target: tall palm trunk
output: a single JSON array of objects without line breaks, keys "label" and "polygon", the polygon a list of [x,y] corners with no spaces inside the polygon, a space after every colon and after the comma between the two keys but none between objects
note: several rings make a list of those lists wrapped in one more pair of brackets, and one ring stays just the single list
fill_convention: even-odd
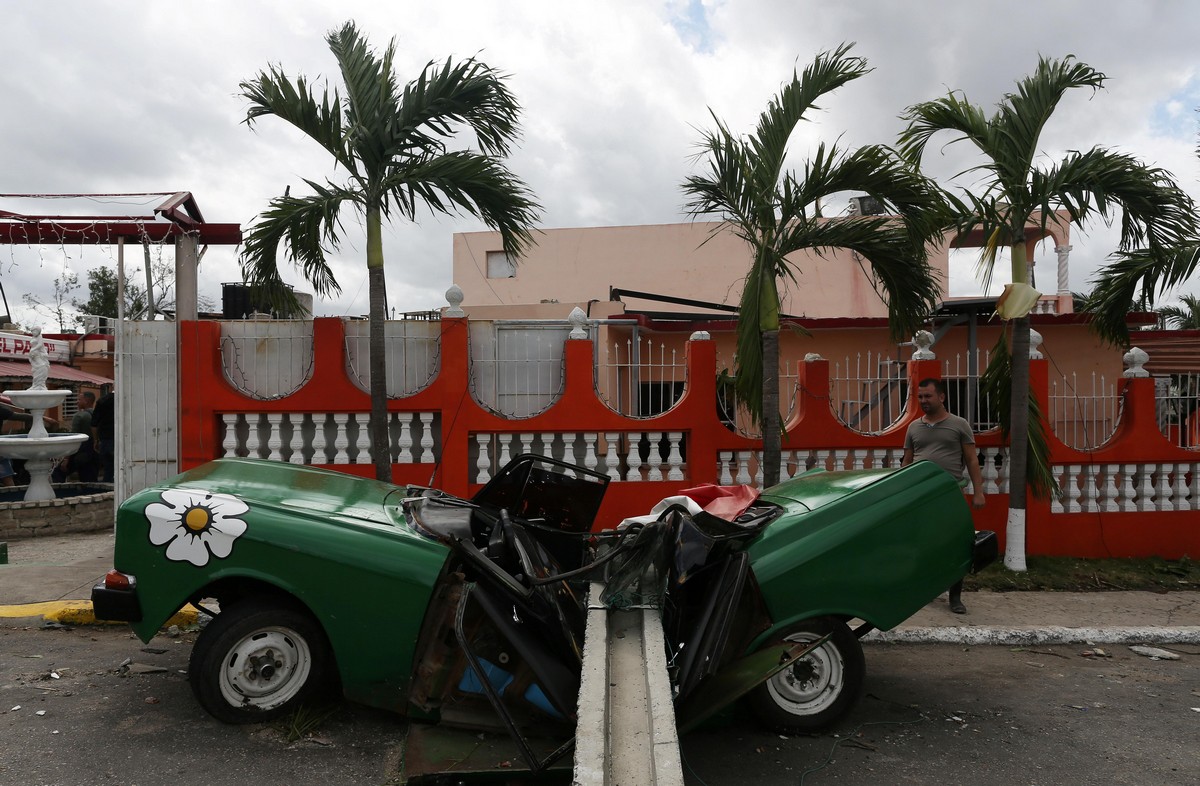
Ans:
[{"label": "tall palm trunk", "polygon": [[[1030,317],[1024,316],[1013,320],[1011,391],[1010,409],[1009,506],[1006,528],[1005,566],[1014,571],[1026,571],[1026,514],[1029,414],[1029,348]],[[1027,254],[1022,221],[1021,227],[1013,233],[1011,250],[1012,256],[1012,282],[1025,283],[1028,277]]]},{"label": "tall palm trunk", "polygon": [[371,207],[366,214],[369,305],[369,337],[368,354],[371,410],[369,430],[371,447],[376,480],[391,482],[391,467],[390,442],[388,435],[387,409],[385,323],[386,319],[386,288],[381,231],[381,213],[377,207]]},{"label": "tall palm trunk", "polygon": [[781,430],[779,400],[779,329],[762,331],[762,378],[763,382],[762,403],[762,434],[763,446],[762,457],[763,489],[769,488],[779,483],[781,458]]},{"label": "tall palm trunk", "polygon": [[1006,530],[1005,566],[1014,571],[1023,571],[1027,570],[1026,561],[1025,524],[1026,518],[1029,410],[1029,376],[1030,318],[1026,316],[1013,320],[1011,397],[1010,415],[1009,507]]}]

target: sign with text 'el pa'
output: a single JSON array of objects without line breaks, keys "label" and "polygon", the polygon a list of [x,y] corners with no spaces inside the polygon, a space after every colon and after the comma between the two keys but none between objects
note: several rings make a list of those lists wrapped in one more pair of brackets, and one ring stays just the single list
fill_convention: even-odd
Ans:
[{"label": "sign with text 'el pa'", "polygon": [[[32,345],[32,337],[27,335],[7,332],[0,332],[0,358],[9,359],[26,359]],[[70,349],[67,341],[43,338],[43,340],[49,359],[56,362],[70,362]]]}]

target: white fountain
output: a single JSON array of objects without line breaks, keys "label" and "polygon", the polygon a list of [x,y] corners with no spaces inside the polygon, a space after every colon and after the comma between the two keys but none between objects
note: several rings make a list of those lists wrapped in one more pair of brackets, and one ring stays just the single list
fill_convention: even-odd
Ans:
[{"label": "white fountain", "polygon": [[58,406],[72,393],[68,390],[47,390],[46,384],[49,368],[49,360],[40,329],[34,328],[29,355],[32,372],[32,386],[26,390],[7,390],[3,393],[16,405],[27,410],[32,417],[30,433],[18,435],[0,435],[0,457],[22,459],[31,478],[24,499],[28,501],[50,500],[56,497],[49,478],[54,466],[63,458],[76,452],[89,437],[83,434],[48,434],[43,421],[43,415],[46,410]]}]

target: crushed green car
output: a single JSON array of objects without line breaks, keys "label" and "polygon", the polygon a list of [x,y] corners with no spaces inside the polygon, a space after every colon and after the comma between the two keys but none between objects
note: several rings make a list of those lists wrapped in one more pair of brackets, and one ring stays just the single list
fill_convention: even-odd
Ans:
[{"label": "crushed green car", "polygon": [[[531,454],[513,459],[472,499],[278,462],[232,459],[213,461],[129,498],[119,509],[113,569],[91,594],[98,618],[127,621],[148,642],[177,610],[190,603],[212,615],[193,648],[187,676],[199,704],[223,722],[256,722],[280,715],[321,694],[338,691],[351,700],[426,721],[496,727],[498,717],[512,734],[542,727],[569,728],[575,719],[589,582],[606,582],[605,601],[613,607],[648,602],[661,607],[677,709],[702,696],[745,697],[757,715],[772,727],[794,731],[824,727],[854,706],[866,670],[859,638],[870,630],[895,627],[970,571],[996,558],[995,535],[976,532],[958,484],[936,466],[922,461],[900,470],[812,471],[767,490],[728,519],[691,504],[665,504],[656,515],[601,532],[591,530],[609,478],[586,468]],[[713,692],[746,657],[784,643],[807,643],[802,656],[728,690]]]}]

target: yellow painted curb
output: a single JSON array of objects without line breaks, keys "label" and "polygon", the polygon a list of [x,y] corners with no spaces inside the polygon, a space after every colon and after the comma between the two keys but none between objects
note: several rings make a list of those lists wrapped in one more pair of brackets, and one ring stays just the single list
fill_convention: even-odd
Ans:
[{"label": "yellow painted curb", "polygon": [[[126,623],[96,619],[91,602],[84,600],[66,600],[4,606],[0,604],[0,618],[14,619],[40,616],[47,621],[73,625],[106,624],[126,624]],[[197,622],[199,611],[188,604],[164,624],[167,625],[189,626]]]}]

